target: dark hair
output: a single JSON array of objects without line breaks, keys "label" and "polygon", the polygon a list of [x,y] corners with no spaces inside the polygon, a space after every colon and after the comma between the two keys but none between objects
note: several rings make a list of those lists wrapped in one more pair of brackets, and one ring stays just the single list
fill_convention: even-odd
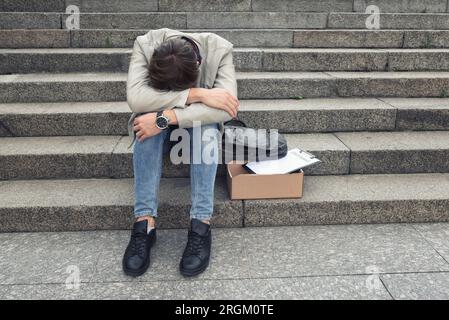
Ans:
[{"label": "dark hair", "polygon": [[149,76],[150,84],[153,88],[166,91],[170,90],[179,91],[194,87],[198,78],[199,68],[197,63],[198,59],[197,55],[192,45],[186,40],[179,38],[175,38],[163,42],[159,47],[155,48],[149,66]]}]

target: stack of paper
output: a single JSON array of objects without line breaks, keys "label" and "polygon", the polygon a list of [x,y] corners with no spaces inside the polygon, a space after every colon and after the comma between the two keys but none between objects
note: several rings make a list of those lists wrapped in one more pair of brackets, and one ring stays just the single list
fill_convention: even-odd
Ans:
[{"label": "stack of paper", "polygon": [[285,174],[297,171],[321,161],[311,154],[298,148],[294,148],[296,149],[289,150],[286,156],[280,159],[276,160],[256,161],[247,163],[245,167],[256,174],[263,174],[267,175],[274,174]]}]

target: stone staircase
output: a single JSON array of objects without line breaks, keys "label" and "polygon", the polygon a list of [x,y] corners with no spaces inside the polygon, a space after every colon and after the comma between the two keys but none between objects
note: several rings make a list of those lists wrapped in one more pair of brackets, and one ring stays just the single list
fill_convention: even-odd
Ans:
[{"label": "stone staircase", "polygon": [[[253,127],[277,128],[285,134],[291,147],[299,146],[317,155],[324,163],[306,170],[305,189],[303,199],[230,201],[223,176],[224,168],[220,165],[217,179],[214,225],[220,227],[449,221],[449,9],[447,0],[399,1],[393,0],[276,0],[194,0],[22,0],[0,0],[0,231],[67,231],[129,228],[133,220],[132,152],[125,125],[130,114],[126,101],[125,85],[131,47],[136,36],[146,33],[149,29],[165,27],[187,31],[212,31],[233,42],[241,107],[240,118]],[[183,227],[187,225],[190,196],[187,165],[174,166],[165,160],[160,193],[160,228]],[[366,30],[364,9],[371,4],[379,5],[381,11],[380,30]],[[74,4],[80,7],[81,30],[65,30],[65,7]]]}]

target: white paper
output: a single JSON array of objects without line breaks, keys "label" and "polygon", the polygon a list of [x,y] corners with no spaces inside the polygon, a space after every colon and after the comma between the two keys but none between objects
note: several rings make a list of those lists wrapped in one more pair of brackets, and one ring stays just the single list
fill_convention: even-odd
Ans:
[{"label": "white paper", "polygon": [[311,165],[317,163],[321,161],[310,154],[298,148],[296,148],[288,151],[287,155],[281,159],[273,160],[269,160],[256,162],[256,161],[247,163],[246,166],[252,171],[257,174],[262,174],[266,175],[275,174],[285,174],[293,172]]}]

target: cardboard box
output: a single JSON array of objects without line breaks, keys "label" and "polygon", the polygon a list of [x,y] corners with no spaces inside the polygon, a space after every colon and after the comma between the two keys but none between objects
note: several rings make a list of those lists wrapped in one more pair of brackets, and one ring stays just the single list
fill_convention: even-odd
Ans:
[{"label": "cardboard box", "polygon": [[269,199],[292,198],[301,198],[303,193],[303,188],[304,172],[285,174],[265,175],[251,174],[244,168],[242,164],[231,163],[227,165],[227,180],[229,193],[232,200],[255,199]]}]

